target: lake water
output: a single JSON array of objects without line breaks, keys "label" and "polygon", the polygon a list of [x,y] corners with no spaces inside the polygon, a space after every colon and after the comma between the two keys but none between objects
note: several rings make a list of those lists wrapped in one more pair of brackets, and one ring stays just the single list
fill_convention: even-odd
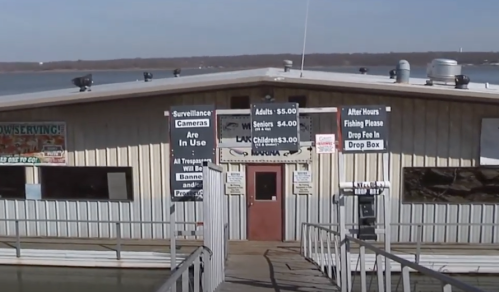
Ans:
[{"label": "lake water", "polygon": [[[56,291],[73,292],[154,292],[168,276],[168,271],[164,270],[126,269],[67,268],[47,267],[30,267],[0,266],[0,275],[1,291],[10,292],[52,292]],[[462,281],[486,291],[496,291],[499,286],[499,277],[481,275],[477,276],[465,275],[455,276]],[[414,274],[411,274],[411,286],[414,292],[427,292],[440,291],[440,282],[436,280]],[[397,292],[403,291],[399,280],[399,274],[392,274],[392,291]],[[373,292],[377,292],[377,284],[375,276],[372,282],[368,275],[368,284]],[[353,278],[354,288],[358,288],[360,284],[358,275]]]},{"label": "lake water", "polygon": [[[143,70],[137,70],[133,71],[114,71],[78,72],[12,73],[8,73],[0,74],[0,95],[5,95],[34,92],[68,88],[72,88],[71,79],[90,73],[93,73],[94,85],[134,81],[142,79]],[[473,82],[499,84],[499,66],[470,66],[468,67],[463,67],[463,74],[468,75]],[[353,73],[358,74],[358,67],[334,67],[330,68],[311,68],[311,70],[317,70],[335,72]],[[218,69],[186,69],[182,71],[182,76],[204,74],[222,71]],[[383,66],[385,67],[369,67],[369,74],[378,75],[383,75],[388,77],[388,73],[393,67]],[[172,77],[172,70],[151,70],[155,78],[167,78]],[[411,68],[411,77],[426,78],[426,69],[422,67]]]},{"label": "lake water", "polygon": [[10,292],[53,292],[57,291],[66,292],[154,292],[169,275],[169,270],[155,270],[111,269],[77,268],[37,267],[30,267],[0,266],[0,279],[1,291]]}]

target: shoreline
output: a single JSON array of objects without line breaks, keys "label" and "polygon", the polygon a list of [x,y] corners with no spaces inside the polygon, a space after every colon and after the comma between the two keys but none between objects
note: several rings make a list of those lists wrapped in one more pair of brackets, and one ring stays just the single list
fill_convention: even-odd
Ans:
[{"label": "shoreline", "polygon": [[[123,72],[146,71],[165,71],[174,70],[177,68],[124,68],[122,69],[64,69],[42,70],[28,70],[0,71],[0,75],[3,74],[27,74],[34,73],[39,74],[62,73],[87,73],[91,74],[93,72]],[[188,67],[186,68],[180,68],[183,70],[206,70],[222,72],[226,71],[230,71],[245,70],[263,68],[261,67],[234,67],[212,68],[203,68],[199,69],[198,67]],[[360,66],[350,65],[348,66],[309,66],[304,69],[337,68],[357,68]],[[467,64],[461,64],[462,67],[499,67],[499,66],[495,65],[479,64],[481,65]],[[370,67],[392,67],[392,65],[377,65],[375,66],[367,66]],[[412,68],[422,68],[426,67],[426,65],[413,65]]]},{"label": "shoreline", "polygon": [[[122,69],[64,69],[42,70],[25,70],[3,71],[0,70],[0,74],[15,74],[38,73],[48,74],[51,73],[77,73],[81,72],[84,73],[92,71],[93,72],[122,72],[145,71],[165,71],[174,70],[177,68],[124,68]],[[235,67],[213,68],[205,68],[191,67],[193,68],[187,67],[189,68],[180,68],[183,70],[210,70],[223,72],[224,71],[229,71],[246,70],[262,68],[264,67]],[[360,66],[355,66],[309,66],[304,69],[335,68],[357,68]],[[377,65],[375,66],[369,66],[372,67],[389,67],[392,65]],[[414,68],[425,67],[415,65]],[[266,66],[269,67],[275,67],[273,66]]]}]

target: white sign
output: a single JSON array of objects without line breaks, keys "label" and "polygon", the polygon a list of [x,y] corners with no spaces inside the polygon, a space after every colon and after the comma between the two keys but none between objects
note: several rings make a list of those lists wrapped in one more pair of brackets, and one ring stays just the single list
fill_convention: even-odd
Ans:
[{"label": "white sign", "polygon": [[310,171],[294,171],[293,174],[293,182],[296,183],[308,183],[312,182],[312,175]]},{"label": "white sign", "polygon": [[313,186],[312,183],[297,183],[293,184],[293,193],[296,194],[312,194],[313,190]]},{"label": "white sign", "polygon": [[[308,146],[302,146],[297,152],[281,151],[252,151],[251,146],[241,146],[243,147],[225,148],[220,148],[220,162],[225,163],[237,162],[238,163],[254,162],[261,163],[307,163],[311,161],[311,152]],[[250,116],[221,116],[219,126],[219,143],[251,143],[251,121]],[[310,117],[300,117],[300,142],[312,142],[312,127]]]},{"label": "white sign", "polygon": [[499,118],[483,118],[482,121],[480,141],[480,165],[499,165]]},{"label": "white sign", "polygon": [[245,184],[245,174],[244,172],[234,171],[230,171],[226,173],[227,175],[227,183],[240,184]]},{"label": "white sign", "polygon": [[246,177],[244,172],[234,171],[230,171],[226,173],[227,175],[227,182],[225,186],[226,188],[226,194],[229,195],[240,195],[245,194],[246,191],[245,182]]},{"label": "white sign", "polygon": [[335,147],[336,149],[335,142],[335,134],[317,134],[315,144],[316,148],[316,152],[319,154],[330,154],[335,152]]},{"label": "white sign", "polygon": [[230,183],[226,183],[225,187],[226,189],[226,194],[229,195],[241,195],[245,194],[245,185],[241,184]]}]

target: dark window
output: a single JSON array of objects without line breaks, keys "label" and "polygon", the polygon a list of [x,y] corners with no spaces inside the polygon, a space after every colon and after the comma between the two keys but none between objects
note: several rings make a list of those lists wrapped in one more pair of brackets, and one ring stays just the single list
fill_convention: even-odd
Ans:
[{"label": "dark window", "polygon": [[275,200],[277,195],[277,172],[255,172],[255,200]]},{"label": "dark window", "polygon": [[[288,98],[288,102],[293,102],[298,103],[300,109],[301,108],[306,108],[307,106],[306,100],[307,102],[306,96],[289,96]],[[300,114],[303,115],[305,114]]]},{"label": "dark window", "polygon": [[455,204],[478,203],[499,203],[499,167],[492,168],[488,167],[407,167],[403,169],[403,203],[446,203]]},{"label": "dark window", "polygon": [[0,166],[0,199],[25,199],[26,177],[25,167],[21,166]]},{"label": "dark window", "polygon": [[230,99],[230,109],[249,109],[250,107],[250,100],[249,96],[232,96]]},{"label": "dark window", "polygon": [[42,199],[55,200],[133,200],[132,167],[41,167]]}]

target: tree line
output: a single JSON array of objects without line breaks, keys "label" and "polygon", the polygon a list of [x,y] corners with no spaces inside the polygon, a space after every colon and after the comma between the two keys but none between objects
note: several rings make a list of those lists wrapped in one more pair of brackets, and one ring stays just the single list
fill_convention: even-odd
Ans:
[{"label": "tree line", "polygon": [[[40,64],[36,62],[0,62],[0,72],[30,71],[81,70],[115,70],[138,69],[161,69],[210,67],[217,68],[245,68],[268,67],[281,67],[284,60],[292,60],[295,66],[299,66],[302,57],[297,54],[267,54],[261,55],[217,56],[182,57],[172,58],[140,58],[130,59],[96,60],[58,61]],[[412,66],[424,66],[434,58],[447,58],[456,60],[462,64],[472,64],[476,65],[499,62],[499,52],[420,52],[398,53],[391,52],[375,54],[369,53],[339,54],[306,54],[306,67],[358,66],[395,66],[398,61],[402,59],[409,61]]]}]

